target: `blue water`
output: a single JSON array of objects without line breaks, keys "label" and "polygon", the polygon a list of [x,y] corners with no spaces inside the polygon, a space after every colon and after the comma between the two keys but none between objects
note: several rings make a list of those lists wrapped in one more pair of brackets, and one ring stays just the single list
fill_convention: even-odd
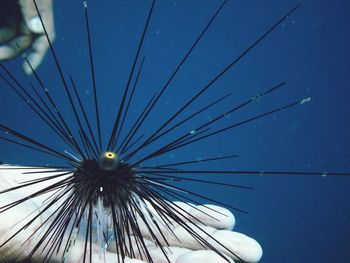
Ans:
[{"label": "blue water", "polygon": [[[349,110],[350,92],[349,19],[348,12],[350,5],[348,1],[310,0],[302,3],[301,7],[266,39],[226,74],[192,107],[188,110],[187,114],[223,95],[232,93],[231,97],[219,106],[184,127],[178,134],[188,130],[221,112],[283,81],[288,82],[284,88],[229,116],[215,127],[220,128],[306,97],[312,97],[313,101],[236,128],[228,132],[174,152],[151,162],[153,164],[223,155],[238,154],[238,158],[202,165],[192,166],[188,168],[278,171],[321,171],[350,172],[350,139]],[[348,204],[349,196],[350,178],[339,177],[268,175],[211,175],[204,178],[253,186],[256,190],[239,190],[184,183],[192,190],[246,210],[249,214],[235,213],[237,221],[236,230],[256,238],[265,250],[261,263],[272,262],[346,262],[350,255],[350,209]],[[230,1],[177,76],[143,129],[146,134],[154,130],[181,105],[235,58],[271,25],[295,5],[297,1]],[[104,143],[112,127],[115,114],[131,66],[150,1],[106,1],[102,4],[90,0],[89,9]],[[152,94],[160,89],[221,1],[162,1],[158,2],[141,54],[146,56],[144,68],[140,81],[140,88],[133,105],[133,113],[140,111]],[[83,11],[81,1],[55,1],[56,40],[53,44],[66,75],[72,74],[86,104],[90,106],[88,113],[93,117],[91,81]],[[12,93],[1,87],[1,121],[61,150],[63,146],[36,116]],[[0,158],[3,162],[22,164],[63,164],[53,158],[1,142]],[[61,106],[66,104],[66,98],[50,53],[38,71]],[[34,79],[24,77],[20,69],[22,61],[17,60],[7,64],[21,82],[26,83]],[[62,111],[68,118],[70,124],[75,120],[66,106]]]}]

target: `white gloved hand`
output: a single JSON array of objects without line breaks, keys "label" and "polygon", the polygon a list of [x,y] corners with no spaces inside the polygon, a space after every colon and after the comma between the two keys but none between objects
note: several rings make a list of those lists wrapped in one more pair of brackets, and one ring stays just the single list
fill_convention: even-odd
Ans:
[{"label": "white gloved hand", "polygon": [[[181,202],[175,202],[171,205],[182,215],[188,226],[199,234],[218,250],[227,257],[227,260],[210,249],[206,250],[182,227],[174,222],[171,232],[167,227],[162,228],[162,233],[168,242],[168,246],[163,240],[158,230],[154,232],[162,242],[170,262],[179,263],[201,262],[210,263],[233,262],[237,260],[236,255],[246,262],[258,262],[262,255],[262,250],[259,244],[253,239],[232,230],[235,224],[235,219],[232,213],[224,208],[212,205],[196,206]],[[0,246],[5,241],[31,218],[49,195],[47,194],[27,201],[4,212],[0,208]],[[13,187],[29,180],[54,175],[54,173],[42,173],[28,174],[28,172],[48,171],[50,169],[12,169],[21,167],[0,165],[0,191]],[[40,220],[36,220],[30,227],[23,231],[4,246],[0,248],[0,255],[7,255],[13,253],[24,257],[29,253],[36,243],[34,235],[26,242],[29,236],[47,217],[43,216]],[[39,190],[54,182],[50,181],[26,187],[0,195],[0,207],[15,201]],[[137,220],[151,256],[155,263],[168,262],[162,251],[152,240],[148,229],[142,220]],[[83,261],[85,241],[78,237],[74,245],[66,256],[66,262],[72,263]],[[114,243],[112,240],[108,249],[105,253],[105,262],[116,262],[117,256]],[[100,255],[100,247],[96,244],[92,244],[92,262],[104,262]],[[136,263],[143,262],[140,255],[135,255],[135,259],[124,259],[126,263]],[[63,251],[51,258],[53,260],[62,261]],[[40,258],[39,252],[34,256]],[[199,220],[194,222],[193,217]],[[191,219],[185,218],[191,215]],[[131,245],[133,238],[131,236]],[[152,210],[151,206],[147,207]],[[199,228],[205,231],[204,233]]]},{"label": "white gloved hand", "polygon": [[[20,0],[16,1],[12,0],[2,0],[0,3],[0,60],[7,60],[15,58],[25,50],[30,49],[27,58],[34,70],[40,65],[49,47],[49,44],[46,37],[36,9],[32,0]],[[36,0],[38,7],[51,42],[55,39],[55,34],[53,16],[53,9],[52,0]],[[27,63],[23,63],[24,72],[31,75],[32,71]]]}]

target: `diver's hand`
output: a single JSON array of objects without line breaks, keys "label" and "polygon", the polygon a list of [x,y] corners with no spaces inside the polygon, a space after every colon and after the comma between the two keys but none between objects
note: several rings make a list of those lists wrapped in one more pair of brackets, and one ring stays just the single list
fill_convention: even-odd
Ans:
[{"label": "diver's hand", "polygon": [[[4,0],[0,2],[0,60],[8,60],[16,57],[22,53],[25,49],[30,49],[27,58],[33,69],[36,69],[41,63],[49,47],[49,44],[44,33],[44,31],[36,10],[33,0]],[[53,41],[55,37],[52,0],[36,0],[37,4],[50,40]],[[27,63],[23,63],[24,72],[31,75],[32,71]]]},{"label": "diver's hand", "polygon": [[[262,255],[262,250],[259,244],[253,239],[232,230],[235,224],[235,219],[232,213],[224,208],[211,205],[196,206],[180,202],[173,202],[173,206],[190,228],[204,238],[232,262],[237,259],[235,255],[246,262],[258,262]],[[156,226],[149,224],[154,231],[153,232],[164,247],[168,258],[175,263],[186,263],[199,262],[214,263],[229,262],[209,248],[205,248],[200,244],[182,227],[174,222],[170,229],[159,224],[168,243],[166,245],[159,231],[154,230]],[[20,205],[15,206],[11,209],[3,213],[0,208],[0,246],[5,241],[28,220],[28,215],[37,214],[38,210],[42,203],[48,196],[42,196],[39,198],[31,199]],[[15,166],[0,165],[0,191],[16,186],[22,182],[47,176],[54,173],[27,174],[34,171],[41,172],[37,169],[13,169]],[[0,255],[3,255],[2,251],[19,254],[26,255],[37,242],[33,238],[25,242],[30,234],[46,219],[44,217],[37,220],[3,247],[0,247]],[[143,220],[138,217],[137,222],[141,230],[147,247],[154,263],[160,263],[167,262],[161,249],[155,245]],[[42,183],[0,195],[0,207],[13,202],[43,188]],[[65,256],[67,263],[83,262],[85,240],[78,237],[74,245]],[[110,240],[110,246],[105,254],[107,262],[115,262],[118,257],[114,248],[114,242]],[[93,262],[104,262],[100,256],[100,247],[96,244],[92,244],[92,251]],[[124,259],[126,263],[139,263],[143,262],[140,255],[135,255],[135,259]],[[62,259],[63,251],[53,256],[57,260]],[[134,244],[132,235],[129,242],[125,244]],[[156,213],[152,212],[153,216],[157,217]],[[217,244],[211,237],[218,241]],[[152,207],[148,206],[150,212]],[[50,184],[54,182],[45,182]]]},{"label": "diver's hand", "polygon": [[[238,260],[237,256],[245,262],[258,262],[262,255],[262,247],[253,239],[240,233],[232,231],[235,224],[235,217],[230,211],[222,207],[212,205],[208,205],[194,206],[196,205],[180,202],[174,202],[173,206],[184,219],[188,226],[202,237],[224,255],[231,262]],[[164,240],[155,226],[151,226],[153,233],[157,236],[158,240],[162,242],[168,257],[171,262],[178,263],[207,262],[205,263],[224,263],[228,261],[209,248],[205,248],[182,227],[171,220],[173,224],[170,231],[167,227],[159,225],[168,243],[169,244],[165,244]],[[167,262],[161,249],[153,242],[149,231],[143,221],[139,217],[138,222],[152,258],[155,263]],[[156,216],[156,212],[152,212],[153,216]],[[148,222],[149,226],[152,223]],[[204,232],[199,229],[200,227]]]},{"label": "diver's hand", "polygon": [[[168,243],[166,244],[154,225],[153,232],[162,243],[164,251],[166,251],[168,259],[173,263],[191,263],[195,262],[216,263],[223,263],[239,261],[235,255],[246,262],[258,262],[262,255],[262,251],[261,247],[255,240],[237,232],[232,231],[235,223],[235,219],[232,213],[228,210],[222,207],[211,205],[194,206],[194,205],[181,202],[173,202],[174,208],[184,215],[183,211],[198,219],[197,224],[187,223],[190,227],[204,238],[225,256],[227,260],[209,248],[205,248],[200,244],[182,227],[175,223],[171,231],[164,227],[162,229],[162,233],[165,237]],[[141,228],[145,243],[154,263],[159,263],[168,262],[165,257],[162,251],[152,240],[148,229],[140,218],[137,223]],[[85,240],[77,240],[69,255],[68,262],[73,263],[82,262],[84,257],[83,253],[85,244]],[[116,253],[114,242],[110,240],[110,246],[106,254],[106,262],[114,262],[118,256]],[[99,255],[100,251],[98,245],[93,245],[93,262],[103,262]],[[133,262],[137,263],[146,262],[140,260],[141,256],[137,254],[134,259],[124,259],[126,263]],[[133,237],[125,243],[128,245],[131,240],[131,247],[138,247]],[[201,232],[197,227],[203,229],[206,233]],[[222,244],[216,243],[212,238],[213,238]],[[229,249],[234,255],[227,250],[222,245]]]}]

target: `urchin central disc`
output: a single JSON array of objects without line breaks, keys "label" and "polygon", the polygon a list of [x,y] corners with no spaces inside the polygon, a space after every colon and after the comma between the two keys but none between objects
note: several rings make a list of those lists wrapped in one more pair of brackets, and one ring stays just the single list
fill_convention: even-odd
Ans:
[{"label": "urchin central disc", "polygon": [[99,156],[98,160],[98,164],[99,168],[106,171],[110,171],[114,170],[119,167],[120,161],[117,154],[111,151],[106,151]]}]

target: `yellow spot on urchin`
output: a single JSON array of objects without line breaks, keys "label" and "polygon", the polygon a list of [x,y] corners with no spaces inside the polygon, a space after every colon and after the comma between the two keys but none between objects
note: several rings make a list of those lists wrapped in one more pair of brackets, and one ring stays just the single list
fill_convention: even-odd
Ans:
[{"label": "yellow spot on urchin", "polygon": [[113,152],[107,151],[109,152],[105,152],[104,156],[109,159],[114,159],[118,156]]}]

